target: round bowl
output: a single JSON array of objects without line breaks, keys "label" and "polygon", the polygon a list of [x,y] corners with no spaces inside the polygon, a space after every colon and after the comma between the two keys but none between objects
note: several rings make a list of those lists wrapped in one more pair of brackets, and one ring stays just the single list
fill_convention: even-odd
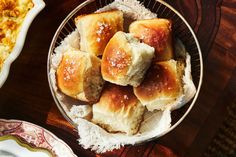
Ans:
[{"label": "round bowl", "polygon": [[[173,24],[173,32],[175,37],[180,39],[183,43],[187,51],[191,55],[192,75],[193,81],[195,85],[197,90],[195,95],[193,99],[181,108],[172,112],[171,114],[172,122],[172,126],[167,130],[161,134],[147,140],[141,141],[134,144],[137,144],[153,140],[168,133],[181,123],[188,114],[194,105],[199,94],[202,82],[203,74],[203,70],[202,57],[200,47],[197,39],[192,29],[188,23],[181,14],[168,4],[161,0],[143,0],[142,3],[146,8],[157,14],[159,18],[167,18],[172,20]],[[74,21],[75,17],[81,14],[87,14],[95,12],[96,10],[105,6],[114,0],[87,0],[74,9],[64,20],[59,27],[56,32],[51,43],[48,56],[47,68],[49,85],[52,94],[55,102],[65,119],[69,122],[76,128],[76,124],[72,120],[67,114],[65,110],[60,103],[53,88],[52,81],[50,77],[51,61],[51,57],[54,53],[54,49],[59,46],[61,41],[76,28]]]}]

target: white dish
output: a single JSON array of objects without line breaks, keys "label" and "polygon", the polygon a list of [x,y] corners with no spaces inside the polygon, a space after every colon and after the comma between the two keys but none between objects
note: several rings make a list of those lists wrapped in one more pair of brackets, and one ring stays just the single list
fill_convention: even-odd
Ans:
[{"label": "white dish", "polygon": [[11,64],[19,55],[24,45],[25,40],[29,27],[34,19],[45,6],[45,4],[43,0],[33,0],[34,6],[27,14],[23,22],[19,33],[17,37],[15,45],[13,49],[7,58],[4,62],[4,63],[0,72],[0,89],[6,80],[8,76]]},{"label": "white dish", "polygon": [[50,157],[54,156],[61,157],[76,157],[76,156],[68,145],[61,140],[53,134],[47,130],[41,127],[31,123],[23,121],[17,120],[8,120],[0,119],[0,156],[4,155],[12,157],[18,156],[16,157],[28,157],[33,156],[38,157],[36,156],[45,157]]},{"label": "white dish", "polygon": [[[17,154],[18,157],[33,157],[31,156],[38,157],[51,157],[50,154],[47,153],[43,151],[31,150],[29,147],[25,146],[21,143],[14,139],[8,138],[10,139],[3,140],[1,141],[0,139],[0,156],[15,157],[16,157],[16,154]],[[17,152],[21,152],[22,153],[15,153]]]}]

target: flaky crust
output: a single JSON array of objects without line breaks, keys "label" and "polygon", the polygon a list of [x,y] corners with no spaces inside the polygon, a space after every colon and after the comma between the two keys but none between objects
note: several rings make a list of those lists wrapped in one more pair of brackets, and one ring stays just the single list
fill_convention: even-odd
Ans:
[{"label": "flaky crust", "polygon": [[75,23],[81,36],[80,46],[82,51],[88,52],[93,54],[97,56],[102,55],[106,45],[113,35],[118,31],[122,31],[123,29],[123,14],[122,12],[117,10],[112,10],[114,11],[109,11],[101,13],[95,13],[87,15],[82,15],[75,18]]}]

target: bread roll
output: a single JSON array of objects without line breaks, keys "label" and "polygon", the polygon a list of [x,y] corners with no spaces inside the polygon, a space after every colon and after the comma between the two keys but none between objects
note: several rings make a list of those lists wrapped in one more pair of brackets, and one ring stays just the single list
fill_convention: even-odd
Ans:
[{"label": "bread roll", "polygon": [[94,123],[99,125],[105,129],[110,132],[122,132],[127,134],[130,135],[137,133],[138,130],[143,117],[143,115],[145,108],[134,95],[132,87],[128,86],[125,87],[107,83],[104,88],[102,95],[98,103],[94,104],[93,107],[93,118],[92,120]]},{"label": "bread roll", "polygon": [[106,45],[112,36],[118,31],[122,31],[123,29],[123,14],[121,11],[117,11],[113,10],[115,11],[109,11],[100,13],[96,13],[92,14],[79,16],[75,18],[75,23],[78,30],[79,31],[81,40],[80,41],[80,47],[82,51],[88,52],[93,54],[97,56],[102,55]]},{"label": "bread roll", "polygon": [[151,47],[143,43],[140,43],[139,40],[133,37],[129,34],[119,31],[112,38],[107,45],[104,51],[104,53],[102,59],[102,63],[101,67],[102,71],[102,75],[105,80],[115,84],[124,86],[129,85],[131,85],[137,87],[141,82],[143,78],[145,73],[149,67],[151,63],[152,59],[154,55],[154,48]]},{"label": "bread roll", "polygon": [[94,102],[98,101],[103,85],[104,82],[102,78],[100,68],[101,62],[99,58],[88,53],[80,51],[72,50],[71,51],[64,53],[64,54],[56,72],[57,80],[57,84],[62,93],[63,93],[69,96],[77,99],[80,100],[88,102]]},{"label": "bread roll", "polygon": [[134,88],[134,93],[144,106],[146,106],[149,111],[152,111],[156,109],[159,110],[163,110],[167,108],[171,104],[175,102],[178,98],[182,96],[183,92],[182,78],[183,76],[184,67],[183,63],[177,63],[177,61],[171,60],[170,61],[156,62],[154,62],[148,71],[146,76],[141,85],[136,88]]},{"label": "bread roll", "polygon": [[170,20],[166,19],[160,19],[156,18],[154,19],[146,20],[142,20],[136,21],[131,24],[129,28],[130,33],[134,35],[134,36],[138,38],[145,43],[155,48],[155,60],[158,61],[164,61],[169,60],[174,58],[173,48],[172,41],[172,23]]}]

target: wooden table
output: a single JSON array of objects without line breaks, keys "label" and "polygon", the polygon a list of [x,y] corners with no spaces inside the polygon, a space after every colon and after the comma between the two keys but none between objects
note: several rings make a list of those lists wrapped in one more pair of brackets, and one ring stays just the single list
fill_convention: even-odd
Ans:
[{"label": "wooden table", "polygon": [[[219,132],[224,124],[226,125],[225,119],[230,116],[232,109],[235,111],[235,106],[233,105],[236,101],[236,32],[235,28],[236,22],[236,4],[235,0],[207,0],[203,1],[199,0],[167,0],[167,2],[173,6],[184,16],[194,29],[199,40],[202,50],[204,62],[204,76],[202,88],[198,99],[193,109],[184,121],[175,129],[171,132],[155,141],[150,142],[139,146],[129,146],[113,152],[101,155],[106,156],[138,157],[147,156],[167,156],[174,152],[179,156],[193,157],[206,156],[213,152],[212,145],[214,146],[214,139],[217,139]],[[50,92],[47,79],[46,65],[49,46],[56,29],[69,12],[82,2],[78,0],[56,0],[45,0],[46,6],[33,22],[29,30],[24,48],[20,56],[12,65],[8,79],[5,84],[0,90],[0,118],[25,120],[42,126],[49,130],[67,143],[78,156],[96,156],[93,152],[84,149],[78,145],[76,139],[78,135],[70,129],[69,125],[62,117],[57,109]],[[170,148],[171,152],[163,146]]]}]

